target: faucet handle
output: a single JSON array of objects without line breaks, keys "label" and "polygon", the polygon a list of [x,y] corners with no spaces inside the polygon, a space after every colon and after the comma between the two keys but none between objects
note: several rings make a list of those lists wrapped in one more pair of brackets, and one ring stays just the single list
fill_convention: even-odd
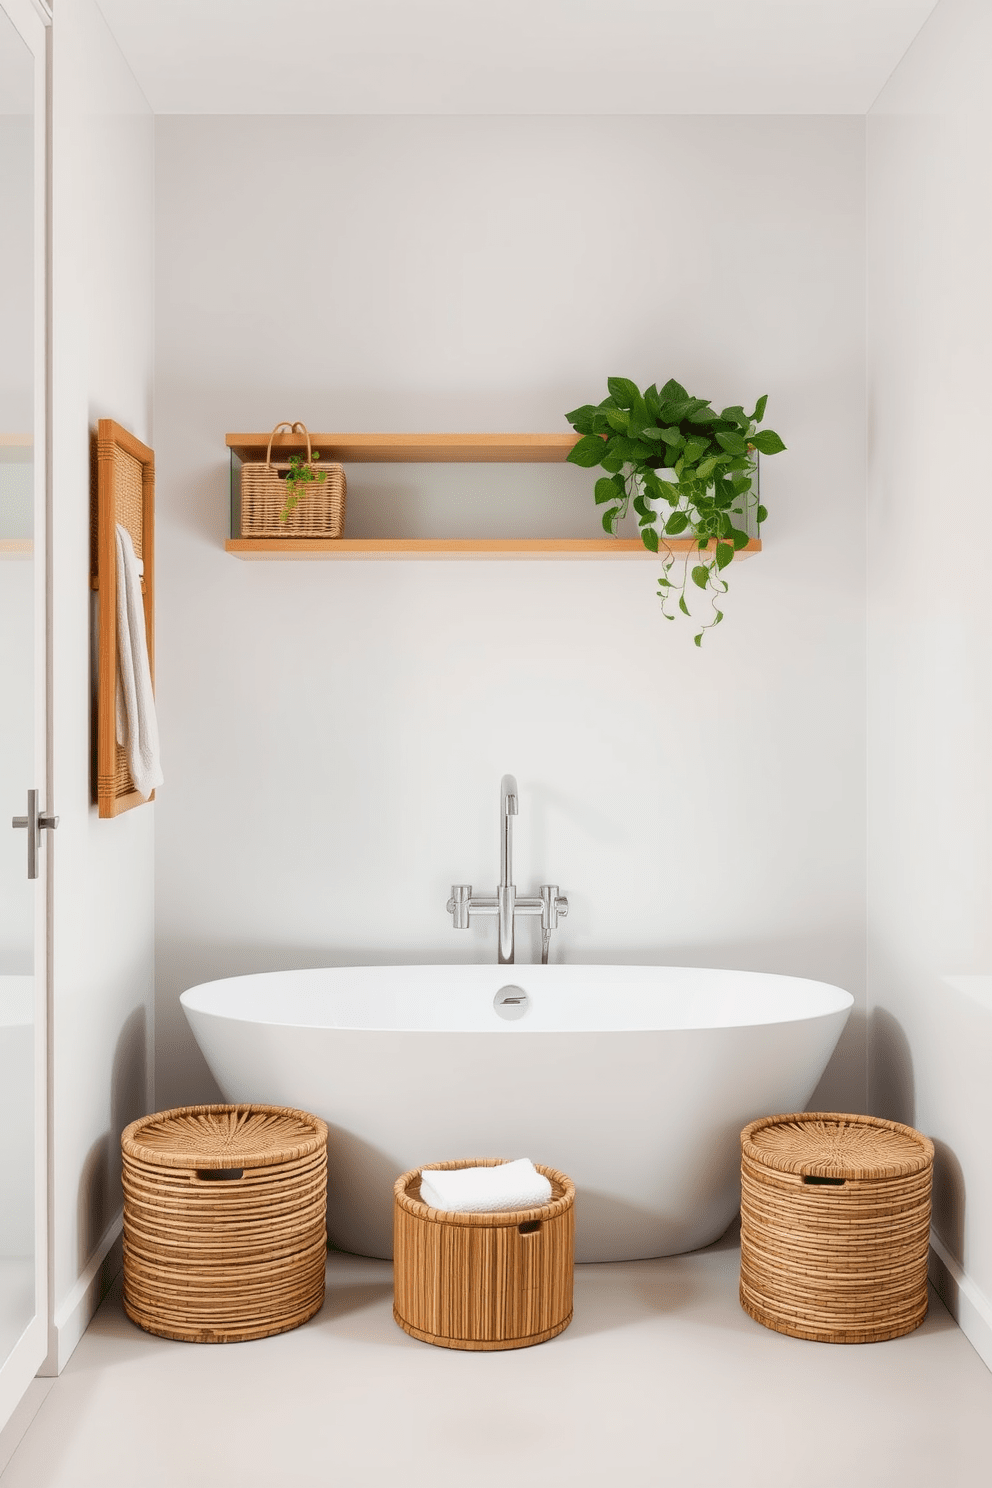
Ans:
[{"label": "faucet handle", "polygon": [[446,907],[447,912],[451,914],[453,919],[453,929],[469,929],[469,902],[472,892],[472,885],[453,885],[451,896],[447,902]]},{"label": "faucet handle", "polygon": [[566,897],[559,894],[558,885],[542,885],[540,889],[540,895],[542,902],[542,929],[546,934],[557,927],[558,919],[567,917],[568,911],[568,901]]}]

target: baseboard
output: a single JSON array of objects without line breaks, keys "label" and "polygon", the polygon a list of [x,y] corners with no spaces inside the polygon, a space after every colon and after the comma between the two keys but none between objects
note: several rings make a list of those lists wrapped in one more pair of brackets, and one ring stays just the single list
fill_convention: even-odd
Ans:
[{"label": "baseboard", "polygon": [[954,1258],[936,1234],[931,1230],[931,1242],[929,1276],[934,1289],[987,1367],[992,1371],[992,1305]]},{"label": "baseboard", "polygon": [[67,1297],[55,1313],[49,1340],[49,1354],[39,1374],[45,1376],[60,1374],[74,1351],[112,1282],[122,1268],[122,1214],[119,1213],[105,1231],[84,1270]]}]

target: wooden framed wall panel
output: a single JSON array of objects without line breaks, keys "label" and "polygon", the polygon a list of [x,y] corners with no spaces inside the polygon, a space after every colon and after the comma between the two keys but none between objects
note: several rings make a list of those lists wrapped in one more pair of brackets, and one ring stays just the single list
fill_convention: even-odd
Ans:
[{"label": "wooden framed wall panel", "polygon": [[114,817],[145,802],[133,785],[124,749],[116,740],[117,643],[117,577],[116,524],[127,528],[143,570],[141,583],[150,669],[154,681],[154,452],[111,419],[101,419],[95,445],[95,492],[93,504],[93,584],[98,592],[97,623],[96,796],[100,817]]}]

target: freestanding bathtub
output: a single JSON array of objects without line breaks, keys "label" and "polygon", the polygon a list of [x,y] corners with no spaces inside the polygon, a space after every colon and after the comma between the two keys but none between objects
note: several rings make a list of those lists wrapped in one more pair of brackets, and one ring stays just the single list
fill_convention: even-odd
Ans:
[{"label": "freestanding bathtub", "polygon": [[[655,1257],[699,1248],[721,1236],[739,1205],[739,1132],[759,1115],[805,1109],[846,1022],[853,999],[845,990],[813,981],[758,973],[638,966],[350,966],[252,975],[207,983],[185,991],[180,1001],[225,1100],[289,1105],[316,1113],[329,1124],[328,1225],[330,1239],[339,1249],[376,1257],[391,1257],[393,1182],[400,1173],[428,1162],[470,1157],[524,1157],[566,1172],[576,1183],[576,1260],[601,1261]],[[507,985],[521,988],[527,1000],[495,1011],[494,996]]]}]

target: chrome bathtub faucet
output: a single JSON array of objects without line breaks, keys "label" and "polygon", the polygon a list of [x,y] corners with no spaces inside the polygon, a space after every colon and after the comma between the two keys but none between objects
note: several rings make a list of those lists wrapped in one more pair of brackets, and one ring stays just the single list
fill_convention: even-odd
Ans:
[{"label": "chrome bathtub faucet", "polygon": [[472,897],[472,885],[454,885],[446,907],[452,917],[454,929],[469,929],[471,914],[496,915],[498,919],[498,964],[513,964],[515,952],[514,924],[516,915],[540,915],[542,924],[542,964],[548,963],[551,933],[568,913],[568,899],[558,893],[558,885],[542,885],[538,898],[518,897],[512,879],[512,817],[518,814],[518,790],[515,778],[509,774],[502,776],[500,796],[500,877],[495,897]]}]

